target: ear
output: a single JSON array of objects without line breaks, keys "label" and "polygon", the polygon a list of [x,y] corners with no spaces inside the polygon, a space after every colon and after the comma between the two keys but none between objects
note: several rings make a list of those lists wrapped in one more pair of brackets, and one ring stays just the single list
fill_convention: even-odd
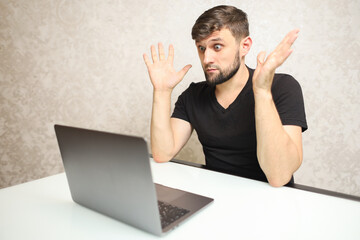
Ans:
[{"label": "ear", "polygon": [[240,57],[245,57],[250,50],[252,45],[252,38],[251,40],[250,36],[248,36],[244,38],[240,41]]}]

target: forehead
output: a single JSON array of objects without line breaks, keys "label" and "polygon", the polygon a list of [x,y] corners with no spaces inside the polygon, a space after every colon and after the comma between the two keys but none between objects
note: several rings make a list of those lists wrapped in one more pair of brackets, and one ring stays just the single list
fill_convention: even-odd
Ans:
[{"label": "forehead", "polygon": [[196,41],[196,45],[207,45],[211,43],[212,42],[223,42],[228,43],[235,42],[235,38],[232,34],[229,29],[225,28],[218,31],[215,31],[210,35],[206,38],[201,40],[202,41]]}]

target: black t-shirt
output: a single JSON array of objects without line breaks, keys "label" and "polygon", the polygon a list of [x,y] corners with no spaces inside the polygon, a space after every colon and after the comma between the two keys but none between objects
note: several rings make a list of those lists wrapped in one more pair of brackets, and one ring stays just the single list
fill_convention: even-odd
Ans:
[{"label": "black t-shirt", "polygon": [[[211,169],[223,171],[230,173],[247,177],[266,181],[265,175],[261,169],[258,162],[256,152],[256,136],[254,108],[255,106],[252,82],[253,69],[248,68],[249,72],[249,79],[241,92],[231,105],[226,110],[218,103],[215,94],[215,87],[209,85],[205,82],[193,83],[178,97],[172,117],[182,119],[189,122],[196,131],[203,148],[207,167]],[[283,74],[275,74],[272,89],[273,99],[283,125],[294,125],[301,126],[304,132],[307,128],[303,98],[301,88],[299,84],[294,78],[289,75]]]}]

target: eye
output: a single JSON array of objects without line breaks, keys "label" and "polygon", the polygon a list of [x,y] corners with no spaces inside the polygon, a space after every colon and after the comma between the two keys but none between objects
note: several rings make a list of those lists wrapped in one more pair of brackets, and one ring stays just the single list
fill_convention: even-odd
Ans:
[{"label": "eye", "polygon": [[222,46],[220,44],[216,44],[215,46],[214,44],[214,48],[216,51],[220,51],[222,48]]},{"label": "eye", "polygon": [[204,52],[205,51],[205,47],[201,46],[198,47],[201,52]]}]

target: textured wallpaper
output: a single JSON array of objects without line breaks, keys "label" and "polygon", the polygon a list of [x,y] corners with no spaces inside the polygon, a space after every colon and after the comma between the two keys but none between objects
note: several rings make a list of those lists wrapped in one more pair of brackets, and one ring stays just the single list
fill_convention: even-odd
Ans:
[{"label": "textured wallpaper", "polygon": [[[150,45],[161,41],[166,45],[173,42],[175,49],[175,67],[179,69],[189,63],[194,66],[173,92],[173,101],[192,82],[202,81],[204,77],[190,33],[192,25],[198,16],[207,9],[218,4],[232,4],[242,9],[249,14],[250,33],[254,43],[245,63],[254,68],[256,56],[260,50],[271,51],[289,30],[298,27],[301,31],[292,55],[278,71],[292,74],[302,86],[309,128],[303,135],[304,149],[304,163],[295,175],[295,179],[298,183],[356,195],[360,195],[360,136],[358,132],[360,121],[360,0],[339,1],[335,0],[273,1],[210,1],[206,0],[190,1],[181,0],[168,1],[124,0],[120,1],[34,0],[0,0],[0,188],[5,187],[62,172],[63,168],[53,129],[55,123],[142,136],[149,141],[149,127],[151,113],[152,89],[142,57],[143,52],[149,53]],[[176,158],[204,163],[201,147],[195,134]]]}]

